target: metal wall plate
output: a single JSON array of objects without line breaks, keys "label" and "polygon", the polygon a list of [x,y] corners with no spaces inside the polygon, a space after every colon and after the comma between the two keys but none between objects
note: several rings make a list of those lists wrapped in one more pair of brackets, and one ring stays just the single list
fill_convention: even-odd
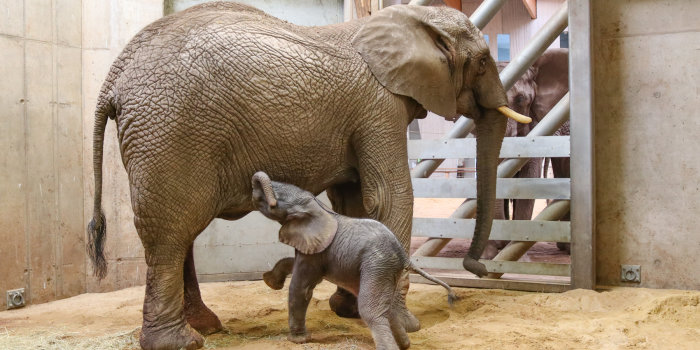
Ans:
[{"label": "metal wall plate", "polygon": [[24,288],[19,288],[21,289],[9,290],[7,292],[7,309],[11,309],[18,308],[25,306]]},{"label": "metal wall plate", "polygon": [[640,283],[641,281],[641,265],[621,265],[621,281],[625,282]]}]

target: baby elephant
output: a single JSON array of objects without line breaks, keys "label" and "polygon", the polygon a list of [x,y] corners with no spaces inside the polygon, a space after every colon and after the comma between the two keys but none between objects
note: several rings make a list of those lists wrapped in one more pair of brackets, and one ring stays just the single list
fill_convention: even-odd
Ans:
[{"label": "baby elephant", "polygon": [[280,241],[296,249],[295,258],[281,259],[271,271],[264,274],[265,281],[272,289],[281,289],[288,274],[294,271],[289,289],[289,340],[298,343],[306,342],[309,338],[305,326],[305,315],[315,286],[325,279],[351,292],[357,297],[359,314],[370,329],[377,349],[406,349],[411,345],[406,332],[417,331],[420,327],[419,320],[406,308],[405,299],[409,283],[409,271],[413,270],[428,279],[448,289],[448,303],[452,304],[457,297],[446,283],[434,278],[412,264],[394,234],[384,225],[374,220],[349,218],[336,213],[326,207],[311,193],[289,184],[274,182],[263,172],[257,172],[252,179],[254,204],[263,215],[282,224],[279,234]]}]

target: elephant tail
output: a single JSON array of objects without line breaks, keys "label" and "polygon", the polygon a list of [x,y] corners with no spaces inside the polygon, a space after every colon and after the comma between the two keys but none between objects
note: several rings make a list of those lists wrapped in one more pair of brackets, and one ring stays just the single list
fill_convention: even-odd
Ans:
[{"label": "elephant tail", "polygon": [[409,268],[414,271],[430,281],[440,285],[446,289],[448,293],[448,304],[452,307],[454,303],[458,298],[449,285],[444,282],[443,281],[432,276],[411,262]]},{"label": "elephant tail", "polygon": [[88,241],[86,248],[93,265],[93,274],[101,280],[106,276],[107,270],[107,264],[104,255],[104,249],[106,229],[106,220],[101,208],[102,186],[102,171],[104,134],[108,118],[114,118],[115,111],[110,102],[101,96],[96,109],[93,136],[93,166],[95,182],[94,204],[93,217],[87,227]]}]

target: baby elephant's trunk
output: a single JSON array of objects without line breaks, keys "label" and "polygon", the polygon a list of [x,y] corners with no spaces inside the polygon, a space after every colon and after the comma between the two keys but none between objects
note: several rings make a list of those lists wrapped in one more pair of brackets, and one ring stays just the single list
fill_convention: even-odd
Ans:
[{"label": "baby elephant's trunk", "polygon": [[410,265],[410,269],[416,272],[425,278],[431,281],[444,287],[448,292],[448,304],[452,307],[454,303],[458,298],[449,285],[442,281],[428,274],[428,273],[416,266],[411,262]]}]

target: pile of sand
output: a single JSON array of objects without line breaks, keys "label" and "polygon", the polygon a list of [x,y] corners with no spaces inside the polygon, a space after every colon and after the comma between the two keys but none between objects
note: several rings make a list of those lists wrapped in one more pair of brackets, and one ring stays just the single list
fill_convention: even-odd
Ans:
[{"label": "pile of sand", "polygon": [[[421,321],[423,329],[409,335],[414,349],[700,349],[700,291],[661,290],[621,288],[600,292],[576,290],[560,294],[543,294],[497,290],[455,288],[460,299],[451,310],[447,305],[445,290],[437,286],[413,284],[408,299],[409,307]],[[372,349],[371,334],[360,320],[340,319],[330,311],[327,300],[336,287],[326,282],[317,287],[308,312],[307,327],[312,335],[312,343],[297,345],[287,341],[287,289],[273,291],[260,282],[228,282],[201,284],[204,300],[218,315],[229,331],[206,337],[205,348],[232,349]],[[110,293],[82,295],[67,299],[0,313],[0,349],[137,349],[144,287],[135,287]]]}]

